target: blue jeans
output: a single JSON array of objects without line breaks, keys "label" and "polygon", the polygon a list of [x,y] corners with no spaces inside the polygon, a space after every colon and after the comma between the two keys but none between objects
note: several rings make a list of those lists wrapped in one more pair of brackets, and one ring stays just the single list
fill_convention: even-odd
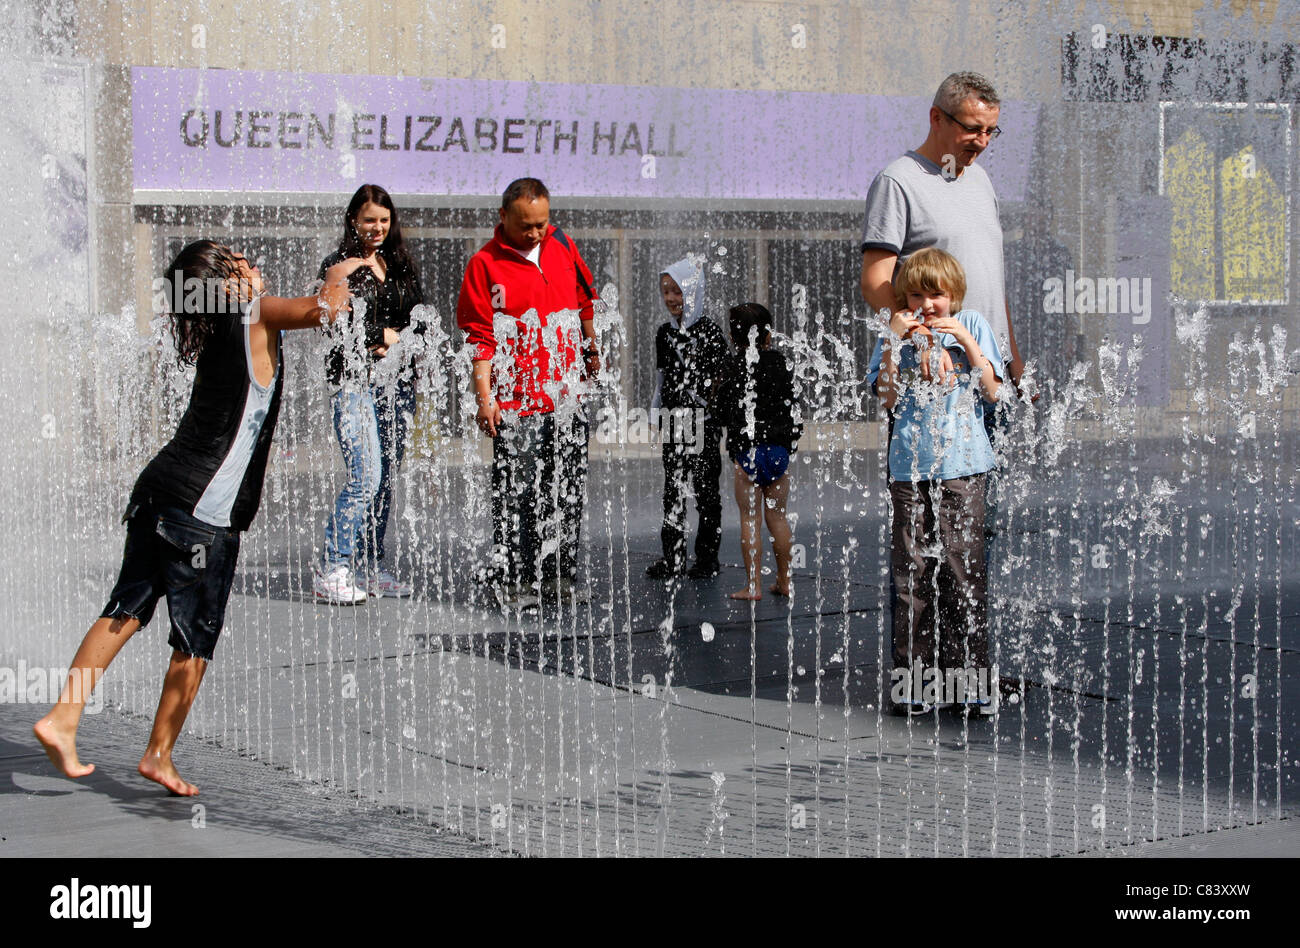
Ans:
[{"label": "blue jeans", "polygon": [[359,392],[342,390],[332,397],[334,423],[348,478],[336,501],[333,514],[325,528],[325,567],[327,571],[341,565],[355,563],[361,568],[376,570],[385,558],[384,542],[391,506],[394,478],[403,458],[408,428],[415,409],[414,380],[404,376],[393,389],[371,387]]}]

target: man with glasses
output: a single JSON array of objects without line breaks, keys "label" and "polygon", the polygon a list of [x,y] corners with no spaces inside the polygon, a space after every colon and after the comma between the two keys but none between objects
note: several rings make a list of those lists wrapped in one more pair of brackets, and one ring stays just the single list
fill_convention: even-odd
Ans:
[{"label": "man with glasses", "polygon": [[[893,282],[897,269],[917,250],[933,246],[948,252],[962,267],[966,280],[963,308],[980,312],[991,328],[1000,352],[1011,354],[1005,361],[1008,378],[1018,387],[1024,367],[1012,329],[1005,291],[1003,241],[997,198],[986,172],[974,162],[999,134],[1000,99],[989,81],[976,73],[962,72],[949,75],[940,85],[929,111],[929,132],[922,145],[890,163],[875,178],[868,192],[862,245],[861,293],[873,310],[895,309]],[[938,372],[946,377],[954,370],[950,353],[941,348]],[[993,575],[990,562],[995,545],[991,536],[984,547],[983,575]],[[984,424],[995,447],[996,412],[984,412]],[[994,524],[993,493],[984,523]],[[891,608],[896,579],[891,572]],[[921,374],[930,375],[924,363]]]},{"label": "man with glasses", "polygon": [[[868,192],[862,245],[861,295],[875,310],[894,307],[893,278],[898,266],[916,250],[930,245],[945,250],[960,262],[968,279],[964,306],[979,312],[987,319],[1003,352],[1010,352],[1007,368],[1011,380],[1018,385],[1024,367],[1012,329],[1004,286],[1003,238],[996,195],[986,173],[974,161],[999,134],[1000,99],[988,79],[971,72],[951,73],[938,88],[929,112],[929,133],[923,144],[894,161],[878,174]],[[951,362],[945,352],[941,372],[951,371]]]}]

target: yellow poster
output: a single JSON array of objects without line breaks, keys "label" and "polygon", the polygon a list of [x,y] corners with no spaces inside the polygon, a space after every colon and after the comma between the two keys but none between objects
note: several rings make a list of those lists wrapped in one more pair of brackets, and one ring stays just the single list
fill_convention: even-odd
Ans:
[{"label": "yellow poster", "polygon": [[1285,246],[1284,203],[1282,190],[1268,169],[1258,161],[1252,146],[1248,145],[1223,161],[1219,168],[1222,195],[1221,242],[1225,292],[1227,299],[1252,302],[1281,301],[1285,295]]},{"label": "yellow poster", "polygon": [[1165,153],[1165,191],[1171,202],[1172,217],[1170,242],[1171,252],[1171,290],[1175,296],[1188,300],[1212,300],[1216,298],[1217,254],[1215,244],[1216,225],[1215,163],[1211,148],[1195,129],[1188,129]]}]

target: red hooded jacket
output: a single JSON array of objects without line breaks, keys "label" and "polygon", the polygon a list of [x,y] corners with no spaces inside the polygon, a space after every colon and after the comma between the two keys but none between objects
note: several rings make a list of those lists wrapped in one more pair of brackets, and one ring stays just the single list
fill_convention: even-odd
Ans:
[{"label": "red hooded jacket", "polygon": [[[565,311],[576,312],[583,322],[593,319],[593,299],[582,284],[591,285],[591,273],[570,238],[567,246],[554,236],[557,229],[551,225],[541,243],[538,266],[505,243],[499,223],[492,239],[470,259],[461,286],[456,312],[458,325],[473,348],[474,360],[491,360],[496,355],[497,341],[492,326],[496,312],[515,318],[516,337],[513,341],[513,389],[505,398],[499,391],[504,381],[494,376],[492,384],[501,410],[517,410],[522,415],[554,411],[554,402],[544,387],[565,377],[578,364],[582,340],[576,329],[559,332],[554,351],[549,350],[539,329],[545,327],[555,314]],[[539,327],[529,327],[521,317],[535,310]]]}]

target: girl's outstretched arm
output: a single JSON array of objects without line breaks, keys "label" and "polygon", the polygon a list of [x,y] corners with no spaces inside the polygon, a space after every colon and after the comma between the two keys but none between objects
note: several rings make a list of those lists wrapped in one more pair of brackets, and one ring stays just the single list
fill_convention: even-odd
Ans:
[{"label": "girl's outstretched arm", "polygon": [[286,330],[318,328],[324,319],[333,322],[339,313],[347,308],[349,297],[347,275],[357,267],[345,261],[330,268],[326,273],[324,284],[318,296],[304,297],[290,299],[270,296],[261,297],[257,304],[258,308],[257,319],[269,330]]}]

